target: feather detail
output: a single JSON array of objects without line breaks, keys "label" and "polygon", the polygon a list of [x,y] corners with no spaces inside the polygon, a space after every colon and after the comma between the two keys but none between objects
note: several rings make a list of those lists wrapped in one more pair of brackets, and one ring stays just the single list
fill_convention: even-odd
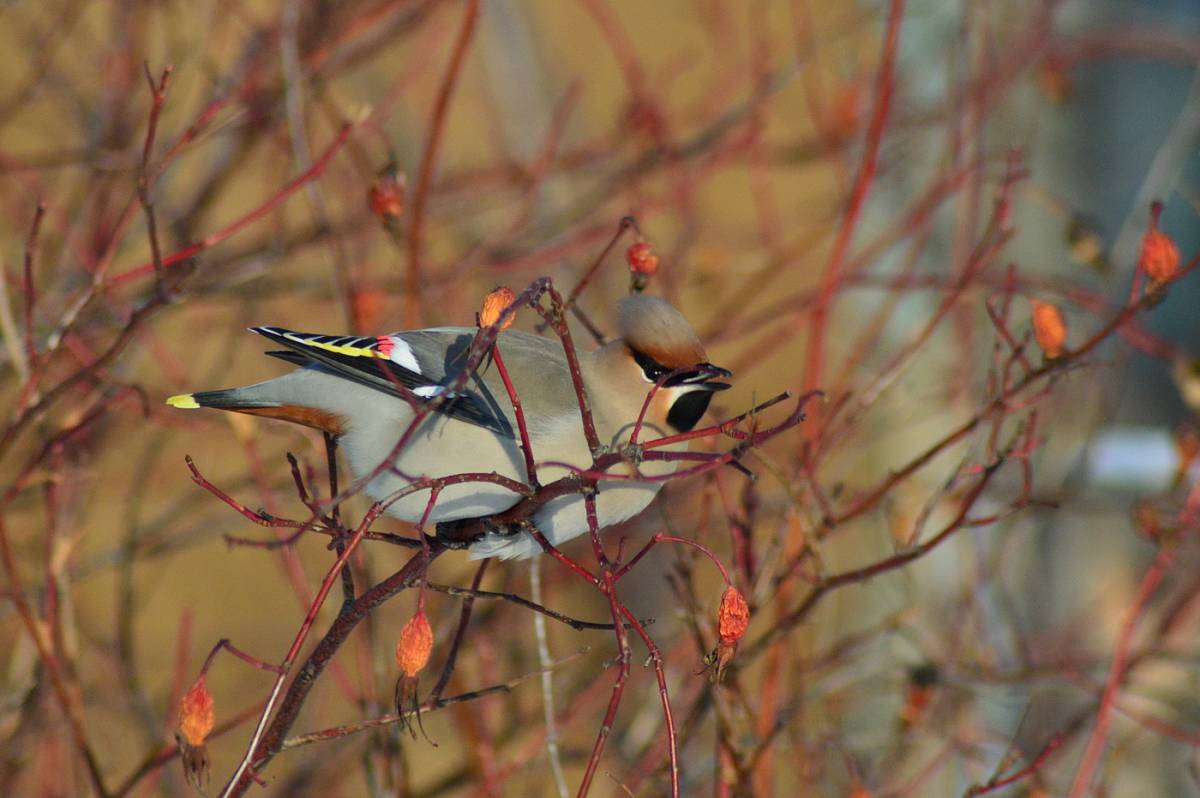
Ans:
[{"label": "feather detail", "polygon": [[291,406],[263,407],[227,408],[236,412],[287,421],[339,436],[345,432],[345,420],[333,413],[315,408],[292,405]]},{"label": "feather detail", "polygon": [[[296,356],[342,377],[410,402],[431,401],[442,397],[445,389],[439,379],[423,374],[413,346],[399,335],[368,337],[345,336],[341,337],[297,332],[277,327],[263,326],[250,330],[286,347]],[[490,407],[475,393],[450,394],[435,410],[439,413],[489,429],[507,437],[514,437],[514,433],[502,410]],[[295,363],[296,357],[269,353]]]}]

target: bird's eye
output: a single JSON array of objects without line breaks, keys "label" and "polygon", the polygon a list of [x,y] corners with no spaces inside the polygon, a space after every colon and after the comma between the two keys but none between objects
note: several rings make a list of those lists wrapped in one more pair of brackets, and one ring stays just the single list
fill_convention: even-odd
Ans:
[{"label": "bird's eye", "polygon": [[644,377],[647,381],[652,383],[656,381],[670,370],[660,364],[652,358],[636,350],[631,350],[634,360],[642,370]]}]

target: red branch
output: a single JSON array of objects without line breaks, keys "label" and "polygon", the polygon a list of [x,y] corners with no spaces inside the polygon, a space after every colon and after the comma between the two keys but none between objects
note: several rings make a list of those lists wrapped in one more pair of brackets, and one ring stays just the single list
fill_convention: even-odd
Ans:
[{"label": "red branch", "polygon": [[36,301],[36,288],[34,280],[34,270],[37,242],[42,223],[47,207],[45,201],[38,201],[30,231],[25,243],[23,283],[24,313],[26,358],[32,381],[37,365],[37,350],[34,332],[34,312]]},{"label": "red branch", "polygon": [[468,0],[468,4],[436,97],[413,198],[411,217],[408,233],[408,260],[406,278],[406,318],[410,327],[419,327],[422,319],[422,293],[421,250],[425,211],[437,154],[441,141],[449,104],[475,29],[479,7],[479,0]]},{"label": "red branch", "polygon": [[[819,295],[810,319],[805,378],[806,390],[814,390],[821,382],[827,321],[834,296],[841,282],[843,270],[855,230],[877,171],[879,153],[890,110],[894,87],[894,71],[905,0],[891,0],[887,28],[884,40],[877,79],[875,104],[866,140],[862,163],[854,184],[847,207],[824,274]],[[812,428],[811,438],[818,435],[820,424]]]},{"label": "red branch", "polygon": [[1164,543],[1143,576],[1118,634],[1111,665],[1097,713],[1096,723],[1081,759],[1068,794],[1068,798],[1083,798],[1089,791],[1092,779],[1105,750],[1115,702],[1126,672],[1133,636],[1151,598],[1166,574],[1174,558],[1175,550],[1172,544]]},{"label": "red branch", "polygon": [[964,798],[974,798],[1008,786],[1035,773],[1043,767],[1048,759],[1061,745],[1065,739],[1065,735],[1060,733],[1054,736],[1034,758],[1025,766],[1007,776],[994,778],[982,785],[975,785],[967,791]]},{"label": "red branch", "polygon": [[[328,147],[310,167],[291,181],[260,205],[234,222],[200,241],[162,258],[162,269],[174,266],[226,240],[268,214],[306,184],[320,176],[327,168],[335,155],[345,143],[354,125],[344,124]],[[106,282],[110,286],[115,286],[154,273],[155,265],[152,261],[113,276]]]}]

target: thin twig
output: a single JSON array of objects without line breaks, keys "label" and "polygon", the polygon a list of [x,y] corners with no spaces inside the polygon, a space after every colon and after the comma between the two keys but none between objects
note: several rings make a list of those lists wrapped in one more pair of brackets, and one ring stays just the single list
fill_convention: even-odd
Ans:
[{"label": "thin twig", "polygon": [[476,27],[479,9],[479,0],[468,0],[457,36],[436,96],[414,191],[408,236],[408,258],[406,276],[406,318],[410,327],[421,327],[422,309],[422,252],[425,212],[438,151],[441,143],[449,105]]},{"label": "thin twig", "polygon": [[1117,636],[1111,665],[1097,712],[1096,722],[1078,766],[1068,794],[1068,798],[1081,798],[1089,792],[1094,774],[1103,755],[1107,742],[1114,704],[1125,674],[1134,632],[1143,616],[1149,602],[1168,570],[1175,557],[1175,546],[1168,542],[1161,545],[1155,558],[1145,572]]},{"label": "thin twig", "polygon": [[254,755],[266,729],[266,725],[278,700],[286,678],[333,583],[353,552],[361,541],[364,534],[384,508],[378,502],[366,515],[342,552],[326,574],[314,598],[311,606],[279,668],[276,679],[244,755],[222,793],[222,798],[227,798],[235,792],[251,764]]},{"label": "thin twig", "polygon": [[[320,176],[330,164],[334,156],[345,143],[353,129],[353,124],[344,124],[330,144],[312,166],[286,184],[258,206],[238,219],[201,240],[162,258],[161,268],[165,269],[183,262],[231,237],[267,215],[310,181]],[[112,277],[106,282],[110,286],[116,286],[155,272],[154,262],[134,267]]]},{"label": "thin twig", "polygon": [[[544,616],[539,612],[533,617],[539,667],[541,671],[541,689],[547,756],[559,798],[568,798],[568,789],[562,765],[556,716],[553,676],[550,670],[551,660]],[[533,557],[530,563],[530,590],[533,602],[542,605],[541,557]]]},{"label": "thin twig", "polygon": [[164,271],[153,201],[151,175],[149,165],[154,145],[160,117],[173,68],[170,64],[165,67],[157,84],[147,62],[143,62],[144,73],[151,93],[152,102],[143,147],[137,187],[138,196],[146,218],[147,232],[152,254],[152,262],[156,279],[156,289],[161,295],[165,295]]},{"label": "thin twig", "polygon": [[[887,27],[884,37],[876,82],[875,102],[866,138],[862,159],[841,224],[822,278],[820,294],[809,320],[809,336],[804,376],[806,390],[815,390],[821,383],[822,378],[826,327],[831,307],[842,278],[845,262],[870,189],[875,179],[882,142],[890,112],[895,82],[895,71],[905,0],[890,0]],[[821,433],[819,424],[813,427],[810,437],[814,438]]]},{"label": "thin twig", "polygon": [[29,233],[25,243],[23,282],[22,289],[24,303],[23,308],[23,316],[25,328],[24,340],[26,353],[26,365],[31,373],[36,370],[37,350],[34,334],[34,313],[36,301],[36,287],[34,279],[35,260],[38,238],[47,207],[45,201],[38,201]]},{"label": "thin twig", "polygon": [[[406,722],[408,715],[402,716],[394,713],[360,722],[287,738],[282,743],[279,750],[285,750],[309,744],[347,736],[364,730]],[[506,693],[531,678],[546,671],[540,669],[503,683],[443,698],[430,699],[420,705],[419,709],[421,713],[434,711],[450,706],[476,700],[499,693]],[[588,652],[589,648],[583,648],[578,652],[553,662],[548,666],[550,670],[558,669],[579,659]]]}]

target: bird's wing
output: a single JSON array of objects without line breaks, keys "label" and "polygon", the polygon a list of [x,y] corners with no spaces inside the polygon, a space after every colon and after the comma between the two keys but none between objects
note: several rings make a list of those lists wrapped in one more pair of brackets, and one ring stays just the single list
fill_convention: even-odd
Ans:
[{"label": "bird's wing", "polygon": [[[465,362],[465,353],[473,336],[473,330],[451,329],[402,333],[375,337],[361,336],[336,336],[297,332],[278,327],[262,326],[250,330],[288,348],[284,351],[267,352],[273,356],[301,366],[317,364],[339,375],[407,401],[427,403],[442,396],[461,369],[452,368],[458,363]],[[469,379],[467,385],[436,407],[435,411],[508,437],[514,437],[513,427],[503,407],[478,379]]]}]

